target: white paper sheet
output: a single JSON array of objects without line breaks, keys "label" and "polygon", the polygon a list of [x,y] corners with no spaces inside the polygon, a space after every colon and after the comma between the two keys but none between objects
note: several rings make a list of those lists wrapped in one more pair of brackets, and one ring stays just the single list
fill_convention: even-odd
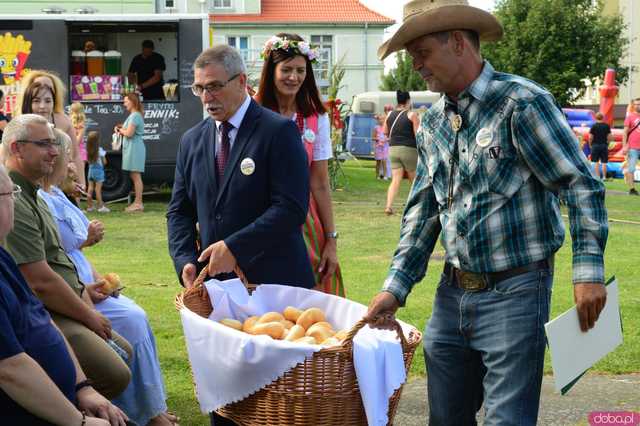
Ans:
[{"label": "white paper sheet", "polygon": [[622,334],[617,281],[613,280],[606,288],[607,292],[607,298],[605,306],[593,328],[587,332],[581,332],[579,324],[577,310],[575,306],[546,324],[545,328],[550,349],[556,389],[559,392],[574,381],[596,362],[612,351],[623,342]]}]

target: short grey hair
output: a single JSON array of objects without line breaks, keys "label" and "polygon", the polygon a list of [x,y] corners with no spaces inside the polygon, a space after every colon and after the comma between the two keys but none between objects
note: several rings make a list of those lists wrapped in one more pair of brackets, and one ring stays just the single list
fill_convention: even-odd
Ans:
[{"label": "short grey hair", "polygon": [[194,69],[202,69],[209,65],[221,65],[229,76],[233,76],[240,73],[246,74],[246,67],[243,59],[238,50],[226,44],[219,44],[203,51],[196,59],[194,63]]},{"label": "short grey hair", "polygon": [[44,117],[34,114],[21,114],[13,119],[5,126],[2,138],[2,149],[0,154],[3,162],[11,156],[10,144],[19,140],[28,140],[29,136],[30,128],[35,125],[48,125],[49,123]]}]

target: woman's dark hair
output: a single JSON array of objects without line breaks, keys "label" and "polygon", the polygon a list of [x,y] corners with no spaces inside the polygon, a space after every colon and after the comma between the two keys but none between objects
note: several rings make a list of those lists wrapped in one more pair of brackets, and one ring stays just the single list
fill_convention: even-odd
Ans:
[{"label": "woman's dark hair", "polygon": [[48,85],[36,82],[34,82],[25,89],[22,100],[23,99],[21,111],[22,114],[28,114],[33,113],[32,104],[33,101],[37,96],[41,89],[46,89],[51,95],[55,103],[55,95],[52,89]]},{"label": "woman's dark hair", "polygon": [[87,150],[87,159],[89,163],[97,163],[99,156],[99,132],[95,131],[92,131],[87,134],[87,144],[86,142]]},{"label": "woman's dark hair", "polygon": [[397,90],[396,92],[397,104],[402,105],[406,104],[410,99],[410,95],[408,91]]},{"label": "woman's dark hair", "polygon": [[[263,106],[279,113],[279,107],[276,96],[275,79],[275,68],[278,63],[287,61],[297,56],[301,56],[305,58],[306,66],[306,75],[305,79],[296,95],[296,106],[305,118],[317,114],[323,114],[327,111],[322,101],[317,87],[311,62],[306,55],[302,55],[292,50],[277,49],[270,51],[264,62],[259,85],[258,91],[255,97],[258,102]],[[296,41],[305,41],[298,34],[280,33],[275,35],[278,37]]]}]

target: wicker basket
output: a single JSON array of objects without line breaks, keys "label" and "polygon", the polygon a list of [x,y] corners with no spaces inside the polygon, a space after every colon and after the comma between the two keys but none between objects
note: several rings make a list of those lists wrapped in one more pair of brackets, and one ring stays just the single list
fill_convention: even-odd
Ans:
[{"label": "wicker basket", "polygon": [[[341,346],[322,349],[314,354],[259,391],[242,400],[222,407],[216,412],[242,426],[272,425],[281,426],[366,425],[367,421],[354,368],[352,354],[353,337],[366,323],[361,320],[353,326]],[[175,303],[178,310],[186,308],[203,317],[208,318],[212,311],[212,305],[207,292],[202,283],[207,274],[204,270],[196,281],[194,286],[177,295]],[[422,338],[422,334],[416,329],[412,329],[407,340],[401,330],[400,325],[396,323],[396,329],[402,345],[405,368],[408,373],[415,350]],[[391,425],[399,402],[402,386],[390,397],[388,417]],[[248,286],[250,292],[256,286]]]}]

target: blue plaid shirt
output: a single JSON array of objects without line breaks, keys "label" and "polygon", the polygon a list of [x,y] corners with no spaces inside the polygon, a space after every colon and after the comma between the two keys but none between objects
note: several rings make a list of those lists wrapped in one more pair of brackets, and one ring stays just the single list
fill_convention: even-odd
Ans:
[{"label": "blue plaid shirt", "polygon": [[[392,293],[403,305],[414,284],[422,280],[426,272],[427,263],[439,235],[445,251],[445,261],[463,270],[482,273],[503,271],[550,257],[562,246],[565,232],[559,205],[559,195],[565,200],[569,210],[570,229],[573,243],[573,283],[604,282],[603,254],[608,234],[608,227],[603,184],[594,177],[573,133],[551,94],[539,85],[522,77],[496,72],[486,60],[482,72],[476,80],[459,95],[457,104],[444,96],[423,115],[417,136],[418,160],[416,176],[403,217],[400,239],[383,289]],[[457,156],[454,151],[456,138],[451,121],[451,108],[456,106],[463,123],[458,133]],[[452,163],[454,168],[451,208],[447,208]]]}]

